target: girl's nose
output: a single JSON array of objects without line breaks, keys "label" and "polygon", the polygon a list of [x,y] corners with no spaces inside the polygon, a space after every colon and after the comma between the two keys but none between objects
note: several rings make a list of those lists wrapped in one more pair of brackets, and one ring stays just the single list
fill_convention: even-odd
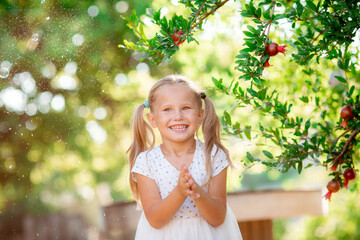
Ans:
[{"label": "girl's nose", "polygon": [[183,114],[181,110],[176,110],[175,113],[175,118],[176,120],[180,120],[183,119]]}]

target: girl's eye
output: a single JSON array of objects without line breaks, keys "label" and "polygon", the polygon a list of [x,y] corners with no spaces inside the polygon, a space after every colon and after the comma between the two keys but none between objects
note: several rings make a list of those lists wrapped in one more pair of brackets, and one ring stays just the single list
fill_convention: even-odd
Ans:
[{"label": "girl's eye", "polygon": [[165,110],[164,108],[164,111],[168,111],[167,112],[172,110],[170,108],[166,108]]},{"label": "girl's eye", "polygon": [[190,109],[190,107],[184,107],[184,110],[186,110]]}]

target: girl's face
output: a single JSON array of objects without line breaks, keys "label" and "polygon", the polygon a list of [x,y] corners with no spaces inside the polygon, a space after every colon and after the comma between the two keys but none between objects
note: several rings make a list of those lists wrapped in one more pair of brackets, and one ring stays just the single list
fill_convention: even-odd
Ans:
[{"label": "girl's face", "polygon": [[172,85],[165,85],[156,90],[155,97],[155,102],[153,103],[151,112],[147,114],[148,119],[153,128],[157,127],[164,142],[182,143],[188,141],[193,141],[196,132],[202,122],[204,111],[200,109],[197,103],[200,100],[195,99],[195,95],[188,87],[177,84]]}]

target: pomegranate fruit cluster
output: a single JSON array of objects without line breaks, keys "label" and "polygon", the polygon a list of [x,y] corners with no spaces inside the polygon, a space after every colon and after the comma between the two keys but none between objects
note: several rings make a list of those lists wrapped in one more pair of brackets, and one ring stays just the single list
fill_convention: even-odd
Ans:
[{"label": "pomegranate fruit cluster", "polygon": [[[339,174],[337,174],[335,178],[328,182],[327,187],[328,192],[323,196],[330,201],[332,193],[338,192],[342,187],[347,189],[348,187],[349,181],[353,181],[356,177],[356,173],[355,169],[351,167],[347,167],[342,173],[341,170],[341,165],[346,162],[345,161],[342,155],[337,156],[333,155],[334,160],[330,168],[331,171],[337,171],[338,168]],[[355,131],[354,129],[350,128],[349,129],[349,125],[348,121],[353,120],[355,116],[353,107],[351,105],[347,104],[347,105],[343,106],[340,111],[340,116],[342,120],[343,121],[339,124],[341,128],[348,129],[347,132],[352,130]],[[341,176],[341,172],[343,177],[343,181],[342,183]],[[348,139],[349,142],[352,139]]]},{"label": "pomegranate fruit cluster", "polygon": [[[332,180],[328,182],[327,187],[328,192],[324,195],[325,199],[331,200],[331,197],[332,193],[338,192],[340,190],[341,186],[340,180],[338,179],[332,179]],[[348,185],[349,181],[354,180],[356,177],[356,171],[352,168],[347,168],[343,173],[344,180],[343,187],[348,188]]]}]

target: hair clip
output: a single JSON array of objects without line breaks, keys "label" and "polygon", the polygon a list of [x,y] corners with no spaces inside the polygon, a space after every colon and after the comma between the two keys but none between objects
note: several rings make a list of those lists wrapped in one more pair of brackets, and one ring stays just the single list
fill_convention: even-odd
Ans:
[{"label": "hair clip", "polygon": [[206,98],[206,94],[202,92],[200,94],[201,99],[205,99]]},{"label": "hair clip", "polygon": [[146,107],[144,108],[149,108],[149,104],[148,100],[145,100],[142,104]]}]

